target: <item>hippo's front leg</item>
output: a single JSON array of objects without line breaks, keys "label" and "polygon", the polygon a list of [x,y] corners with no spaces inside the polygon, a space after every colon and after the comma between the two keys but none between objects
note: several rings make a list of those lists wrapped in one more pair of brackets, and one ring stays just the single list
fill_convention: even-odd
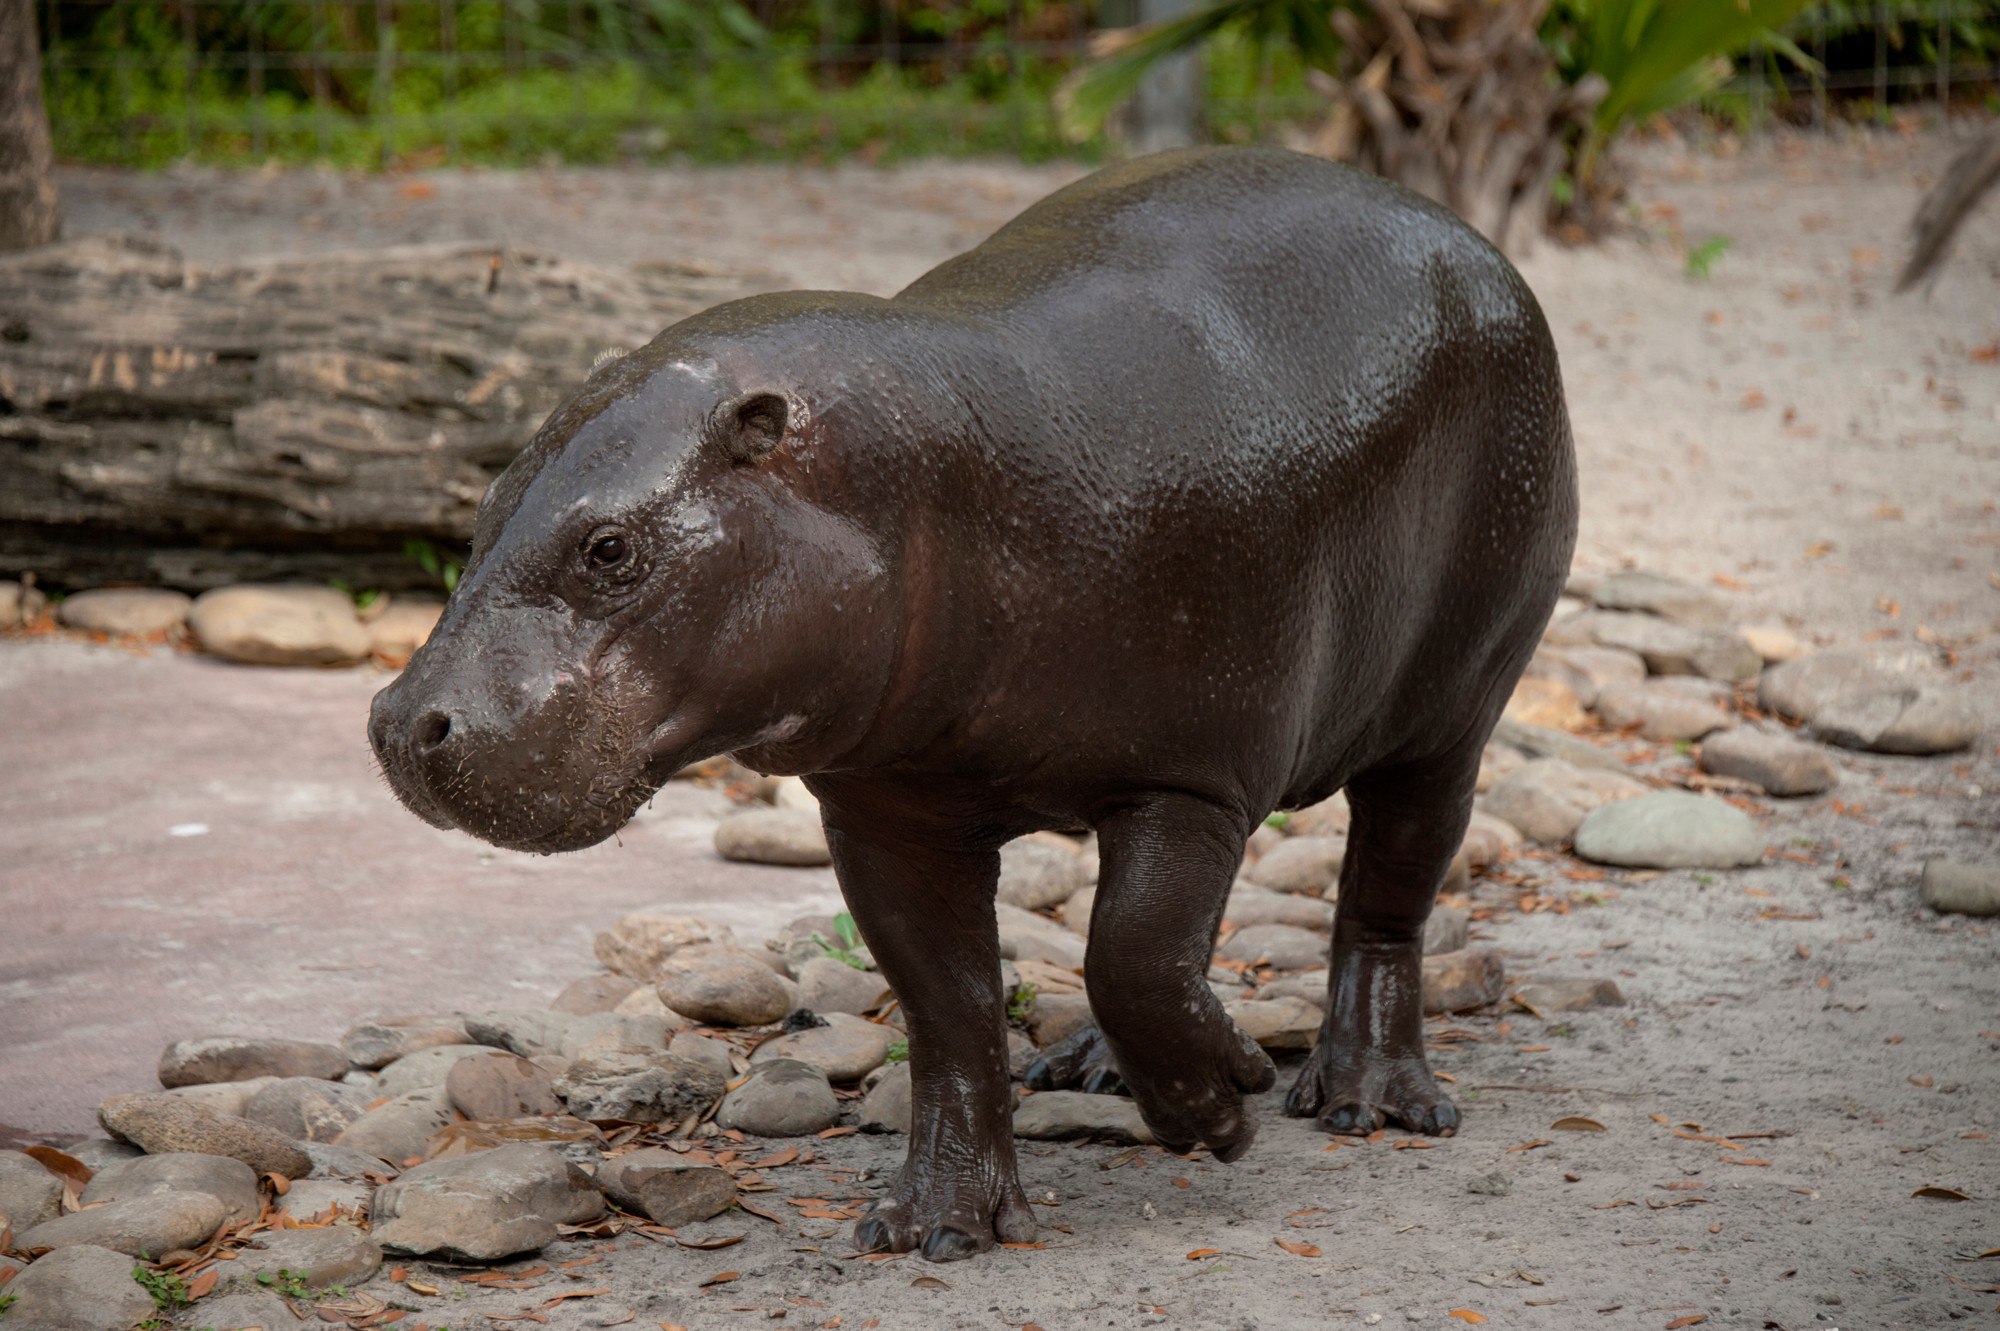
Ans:
[{"label": "hippo's front leg", "polygon": [[868,947],[899,999],[907,1022],[912,1078],[912,1115],[908,1155],[899,1177],[854,1228],[859,1251],[919,1251],[933,1262],[964,1258],[1002,1242],[1030,1242],[1036,1226],[1017,1178],[994,896],[998,870],[997,850],[956,844],[938,833],[885,835],[877,823],[823,802],[828,840],[841,888]]},{"label": "hippo's front leg", "polygon": [[1217,805],[1185,795],[1167,793],[1127,807],[1099,824],[1102,869],[1089,932],[1086,972],[1092,1011],[1127,1086],[1160,1144],[1181,1152],[1205,1144],[1219,1160],[1232,1161],[1247,1150],[1256,1131],[1255,1117],[1243,1097],[1273,1086],[1277,1072],[1269,1057],[1227,1016],[1206,980],[1214,939],[1247,834],[1242,819]]}]

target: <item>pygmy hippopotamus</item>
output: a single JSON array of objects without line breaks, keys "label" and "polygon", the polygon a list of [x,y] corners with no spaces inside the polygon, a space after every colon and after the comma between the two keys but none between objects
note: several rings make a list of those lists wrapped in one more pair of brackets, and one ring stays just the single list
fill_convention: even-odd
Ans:
[{"label": "pygmy hippopotamus", "polygon": [[687,319],[591,374],[484,496],[464,573],[432,637],[374,702],[369,736],[396,793],[420,817],[522,851],[576,850],[606,839],[684,764],[725,753],[763,773],[800,774],[819,800],[839,882],[867,944],[904,1006],[912,1058],[913,1112],[906,1167],[854,1229],[858,1247],[954,1259],[1036,1229],[1017,1177],[994,899],[1000,845],[1034,829],[1095,829],[1102,856],[1084,974],[1103,1046],[1160,1143],[1236,1160],[1256,1130],[1248,1096],[1274,1084],[1273,1062],[1226,1017],[1204,974],[1247,837],[1269,813],[1347,791],[1353,822],[1338,889],[1327,1016],[1284,1107],[1334,1133],[1453,1131],[1458,1116],[1427,1068],[1421,1031],[1420,935],[1468,822],[1481,751],[1564,583],[1578,518],[1572,443],[1552,339],[1532,294],[1502,255],[1446,210],[1368,174],[1281,150],[1223,148],[1164,153],[1117,164],[1060,191],[893,297],[802,291],[736,300]]}]

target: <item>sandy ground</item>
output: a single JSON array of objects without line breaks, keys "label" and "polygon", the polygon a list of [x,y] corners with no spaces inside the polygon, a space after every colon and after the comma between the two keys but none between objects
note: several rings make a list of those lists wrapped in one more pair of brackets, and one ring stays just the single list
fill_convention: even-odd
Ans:
[{"label": "sandy ground", "polygon": [[[1428,1149],[1327,1144],[1269,1104],[1258,1148],[1233,1168],[1148,1154],[1118,1167],[1116,1147],[1028,1146],[1022,1170],[1048,1245],[945,1268],[852,1260],[842,1225],[726,1216],[682,1234],[748,1235],[726,1251],[688,1251],[632,1237],[551,1251],[608,1258],[534,1291],[420,1296],[378,1281],[371,1290],[421,1310],[403,1324],[475,1325],[473,1313],[518,1313],[568,1289],[607,1288],[545,1312],[553,1328],[632,1324],[959,1327],[1466,1325],[1463,1308],[1499,1327],[1845,1327],[2000,1325],[2000,1260],[1953,1260],[2000,1245],[2000,930],[1922,910],[1913,883],[1924,858],[2000,856],[2000,727],[1969,754],[1929,761],[1848,756],[1835,798],[1774,807],[1762,868],[1569,880],[1563,862],[1522,861],[1531,891],[1575,899],[1568,913],[1514,910],[1522,885],[1482,887],[1483,935],[1505,951],[1513,974],[1616,977],[1631,1005],[1545,1020],[1522,1014],[1462,1018],[1436,1065],[1456,1078],[1466,1126]],[[705,847],[719,797],[676,786],[616,844],[557,860],[522,860],[425,827],[397,809],[369,770],[360,723],[378,676],[241,670],[178,655],[41,643],[0,645],[0,1004],[0,1121],[28,1134],[82,1131],[99,1096],[144,1085],[165,1039],[223,1029],[326,1038],[368,1014],[543,998],[589,967],[588,936],[631,907],[670,900],[756,934],[831,898],[828,874],[722,865]],[[1583,568],[1639,565],[1730,587],[1746,619],[1788,622],[1817,643],[1940,643],[1976,704],[2000,721],[2000,370],[1984,349],[2000,341],[2000,208],[1988,207],[1929,296],[1890,296],[1901,227],[1950,143],[1922,136],[1765,141],[1734,155],[1646,149],[1629,232],[1591,251],[1541,250],[1524,265],[1560,342],[1584,470]],[[499,173],[401,178],[69,172],[62,180],[71,231],[148,231],[200,258],[457,238],[525,242],[604,261],[662,258],[761,269],[773,285],[843,285],[887,293],[1072,174],[982,163],[901,170]],[[867,1179],[798,1165],[770,1172],[781,1193],[865,1199]],[[820,1163],[884,1170],[901,1143],[848,1137],[818,1145]],[[1707,282],[1685,274],[1681,248],[1721,234],[1731,245]],[[1577,1113],[1603,1122],[1602,1135],[1551,1130]],[[1926,1184],[1964,1190],[1964,1203],[1912,1198]],[[1499,1172],[1508,1195],[1470,1194],[1468,1181]]]}]

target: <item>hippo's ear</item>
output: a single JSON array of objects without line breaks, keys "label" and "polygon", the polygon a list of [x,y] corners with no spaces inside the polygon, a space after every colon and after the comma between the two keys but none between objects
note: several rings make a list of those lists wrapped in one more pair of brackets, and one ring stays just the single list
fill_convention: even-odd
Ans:
[{"label": "hippo's ear", "polygon": [[752,464],[778,446],[785,437],[790,414],[789,404],[782,395],[758,390],[720,404],[709,419],[707,434],[709,445],[720,450],[735,463]]}]

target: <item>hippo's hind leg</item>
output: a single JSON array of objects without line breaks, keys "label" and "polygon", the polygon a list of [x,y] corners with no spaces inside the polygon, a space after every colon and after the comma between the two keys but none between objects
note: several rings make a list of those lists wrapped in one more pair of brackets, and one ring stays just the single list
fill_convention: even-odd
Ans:
[{"label": "hippo's hind leg", "polygon": [[1161,1145],[1182,1152],[1204,1144],[1222,1161],[1234,1160],[1249,1148],[1257,1124],[1243,1096],[1270,1088],[1276,1075],[1271,1059],[1228,1018],[1206,981],[1213,942],[1248,830],[1240,816],[1192,796],[1170,793],[1127,806],[1098,824],[1102,863],[1085,960],[1091,1008],[1120,1075]]},{"label": "hippo's hind leg", "polygon": [[912,1118],[907,1157],[899,1177],[854,1228],[854,1243],[861,1252],[918,1250],[933,1262],[964,1258],[1003,1242],[1030,1242],[1036,1227],[1016,1174],[1004,1012],[994,900],[998,869],[997,850],[936,831],[884,833],[881,818],[850,817],[821,791],[829,842],[842,891],[868,946],[899,999],[907,1022],[912,1078]]},{"label": "hippo's hind leg", "polygon": [[1451,1136],[1459,1122],[1456,1108],[1437,1086],[1423,1050],[1421,980],[1422,936],[1440,884],[1468,826],[1481,744],[1473,744],[1436,759],[1365,773],[1347,785],[1352,821],[1338,892],[1326,1014],[1314,1049],[1286,1100],[1288,1115],[1316,1118],[1323,1131],[1364,1136],[1389,1121],[1415,1133]]}]

